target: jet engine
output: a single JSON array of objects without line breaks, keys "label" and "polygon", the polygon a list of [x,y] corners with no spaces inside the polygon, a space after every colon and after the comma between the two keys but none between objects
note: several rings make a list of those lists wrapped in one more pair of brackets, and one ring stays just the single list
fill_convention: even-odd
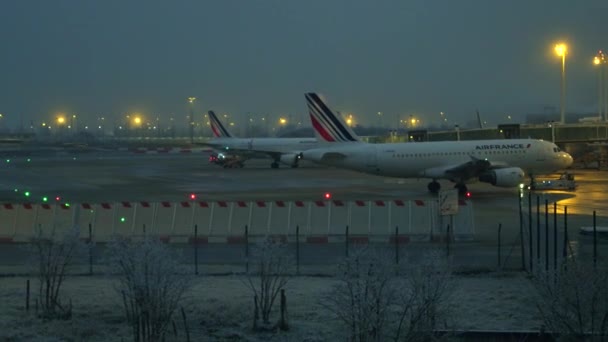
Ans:
[{"label": "jet engine", "polygon": [[301,153],[292,153],[288,154],[282,154],[279,159],[280,162],[288,165],[292,167],[298,167],[299,160],[301,159]]},{"label": "jet engine", "polygon": [[525,177],[524,172],[521,168],[513,167],[505,168],[492,170],[485,172],[479,176],[479,181],[489,183],[495,186],[502,187],[515,187],[524,182]]}]

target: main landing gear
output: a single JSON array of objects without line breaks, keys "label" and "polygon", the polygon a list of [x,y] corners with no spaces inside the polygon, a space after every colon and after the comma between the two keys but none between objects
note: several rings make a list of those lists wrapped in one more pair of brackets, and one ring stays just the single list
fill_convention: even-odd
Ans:
[{"label": "main landing gear", "polygon": [[528,189],[533,190],[537,190],[535,189],[536,187],[536,183],[535,178],[531,173],[530,176],[530,183],[528,187]]},{"label": "main landing gear", "polygon": [[458,191],[459,196],[466,196],[468,192],[468,190],[466,184],[462,183],[458,183],[453,187],[456,188]]},{"label": "main landing gear", "polygon": [[[427,187],[430,193],[435,194],[439,192],[441,188],[441,184],[435,180],[431,181],[433,182],[428,183]],[[468,192],[468,189],[465,183],[458,183],[453,187],[458,190],[458,194],[461,196],[465,196]]]},{"label": "main landing gear", "polygon": [[433,181],[429,183],[427,187],[430,193],[437,194],[439,191],[441,187],[440,183],[435,180],[433,180]]}]

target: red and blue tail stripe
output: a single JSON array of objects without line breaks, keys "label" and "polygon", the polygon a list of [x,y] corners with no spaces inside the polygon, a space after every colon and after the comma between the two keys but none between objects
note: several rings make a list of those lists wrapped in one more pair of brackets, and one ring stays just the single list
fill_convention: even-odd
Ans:
[{"label": "red and blue tail stripe", "polygon": [[336,115],[323,101],[316,93],[307,93],[305,96],[309,110],[312,125],[319,137],[320,138],[328,142],[352,142],[359,141],[357,137],[341,118]]},{"label": "red and blue tail stripe", "polygon": [[232,137],[232,136],[229,132],[223,125],[214,112],[215,111],[209,110],[208,113],[210,121],[210,125],[213,133],[215,137]]}]

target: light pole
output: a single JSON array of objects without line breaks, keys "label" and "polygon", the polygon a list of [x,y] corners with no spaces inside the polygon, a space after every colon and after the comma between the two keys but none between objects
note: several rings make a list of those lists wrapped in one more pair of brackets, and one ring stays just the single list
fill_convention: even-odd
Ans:
[{"label": "light pole", "polygon": [[567,51],[567,46],[563,43],[557,43],[554,48],[557,55],[562,59],[561,78],[561,82],[560,105],[560,123],[563,124],[565,123],[565,62]]},{"label": "light pole", "polygon": [[599,109],[598,116],[600,120],[608,120],[608,88],[605,84],[605,67],[608,63],[604,53],[600,50],[593,60],[594,65],[598,66],[598,105]]},{"label": "light pole", "polygon": [[193,108],[193,104],[196,99],[195,97],[189,97],[188,100],[190,105],[189,107],[190,111],[189,120],[189,128],[190,142],[192,145],[193,141],[194,131]]}]

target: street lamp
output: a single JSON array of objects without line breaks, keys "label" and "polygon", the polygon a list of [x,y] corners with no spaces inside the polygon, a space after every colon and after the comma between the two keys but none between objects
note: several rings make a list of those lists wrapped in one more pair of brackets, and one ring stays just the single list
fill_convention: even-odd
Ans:
[{"label": "street lamp", "polygon": [[350,127],[354,126],[353,125],[353,115],[351,114],[349,114],[346,120],[347,125]]},{"label": "street lamp", "polygon": [[605,67],[608,63],[604,53],[600,50],[593,60],[593,64],[598,67],[598,105],[599,109],[598,116],[600,120],[608,120],[608,89],[605,85]]},{"label": "street lamp", "polygon": [[554,48],[557,56],[561,57],[562,61],[561,76],[561,83],[560,104],[560,121],[563,125],[565,122],[565,62],[567,51],[567,46],[563,43],[557,43]]},{"label": "street lamp", "polygon": [[142,121],[141,117],[137,116],[135,116],[133,120],[133,122],[134,126],[140,127],[139,126],[141,125]]},{"label": "street lamp", "polygon": [[193,117],[194,113],[193,109],[194,101],[197,99],[194,97],[188,97],[188,101],[190,105],[189,125],[189,129],[190,141],[191,145],[193,143],[194,131],[194,122]]}]

